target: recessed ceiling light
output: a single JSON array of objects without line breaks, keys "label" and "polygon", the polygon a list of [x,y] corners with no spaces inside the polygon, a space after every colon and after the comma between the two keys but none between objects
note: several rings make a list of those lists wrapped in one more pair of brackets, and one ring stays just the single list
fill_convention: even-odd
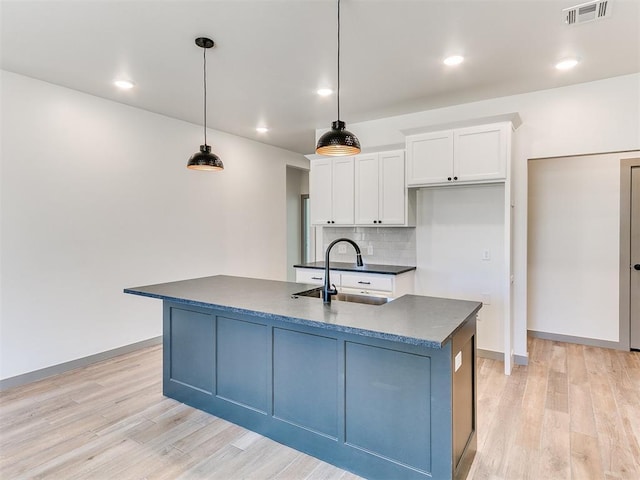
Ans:
[{"label": "recessed ceiling light", "polygon": [[270,130],[266,127],[262,126],[258,127],[256,127],[256,131],[260,133],[265,133],[269,131]]},{"label": "recessed ceiling light", "polygon": [[131,89],[136,85],[133,82],[128,80],[121,79],[119,80],[114,81],[114,83],[118,88],[126,90]]},{"label": "recessed ceiling light", "polygon": [[322,88],[317,90],[317,94],[321,96],[328,96],[332,94],[333,92],[333,90],[328,88]]},{"label": "recessed ceiling light", "polygon": [[459,55],[454,55],[448,57],[444,59],[443,63],[446,65],[451,66],[459,65],[460,64],[464,61],[464,57]]},{"label": "recessed ceiling light", "polygon": [[559,70],[568,70],[576,66],[579,62],[577,59],[572,58],[568,58],[556,63],[555,68]]}]

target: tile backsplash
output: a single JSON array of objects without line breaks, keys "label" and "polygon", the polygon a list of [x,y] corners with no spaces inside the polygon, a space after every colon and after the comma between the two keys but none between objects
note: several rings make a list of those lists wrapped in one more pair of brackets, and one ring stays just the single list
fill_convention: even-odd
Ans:
[{"label": "tile backsplash", "polygon": [[[323,227],[323,252],[333,240],[343,237],[353,240],[358,244],[362,252],[364,264],[408,265],[412,266],[416,265],[416,244],[415,235],[416,229],[411,227],[379,227]],[[338,250],[339,244],[331,250],[331,261],[346,262],[355,262],[355,254],[352,247],[346,243],[347,253],[340,254]],[[372,255],[367,254],[371,245],[373,251]]]}]

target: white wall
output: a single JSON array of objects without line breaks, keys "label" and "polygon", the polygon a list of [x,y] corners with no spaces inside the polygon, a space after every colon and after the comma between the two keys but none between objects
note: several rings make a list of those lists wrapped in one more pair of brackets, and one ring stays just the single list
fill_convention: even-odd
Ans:
[{"label": "white wall", "polygon": [[[504,253],[504,185],[481,185],[419,189],[417,197],[417,219],[416,235],[417,253],[416,294],[485,302],[478,316],[477,330],[477,345],[479,349],[503,353],[504,336],[501,319],[504,315],[503,303],[508,292],[504,291],[503,277],[505,272]],[[489,253],[487,260],[483,259],[485,250]]]},{"label": "white wall", "polygon": [[190,171],[184,165],[202,142],[202,128],[190,124],[7,72],[2,72],[1,269],[0,378],[7,378],[161,335],[161,302],[123,294],[122,288],[224,273],[284,280],[286,276],[286,164],[308,169],[308,161],[301,155],[216,131],[209,131],[209,141],[226,166],[220,173]]},{"label": "white wall", "polygon": [[[640,146],[640,74],[633,74],[604,80],[524,94],[505,97],[359,123],[350,123],[350,130],[358,136],[363,146],[368,149],[378,146],[404,144],[403,130],[469,120],[474,118],[495,116],[518,111],[523,123],[513,136],[514,150],[512,180],[514,203],[514,267],[515,285],[513,338],[514,342],[514,354],[526,356],[527,305],[527,160],[535,158],[626,150],[637,150]],[[603,321],[592,316],[584,319],[584,323]],[[579,299],[567,297],[567,301],[579,301]]]}]

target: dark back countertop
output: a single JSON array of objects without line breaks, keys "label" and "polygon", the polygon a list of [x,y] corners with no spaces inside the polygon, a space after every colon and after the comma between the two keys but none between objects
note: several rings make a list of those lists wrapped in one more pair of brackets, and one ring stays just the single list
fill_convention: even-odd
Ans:
[{"label": "dark back countertop", "polygon": [[470,316],[474,316],[481,307],[480,302],[411,295],[405,295],[383,305],[376,306],[337,301],[325,306],[320,298],[297,297],[293,294],[316,287],[312,285],[230,276],[214,276],[124,289],[125,293],[155,298],[202,307],[212,307],[239,314],[250,313],[261,317],[370,337],[440,349]]},{"label": "dark back countertop", "polygon": [[[341,262],[330,262],[330,269],[334,270],[343,271],[369,273],[385,274],[396,275],[416,270],[416,266],[383,265],[377,264],[366,264],[362,267],[358,267],[355,263]],[[325,261],[319,261],[317,262],[313,262],[294,265],[294,268],[302,268],[325,269]]]}]

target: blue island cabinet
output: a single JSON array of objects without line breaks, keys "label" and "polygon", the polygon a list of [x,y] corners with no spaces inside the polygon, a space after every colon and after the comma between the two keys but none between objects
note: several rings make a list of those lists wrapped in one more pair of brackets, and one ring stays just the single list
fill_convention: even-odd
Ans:
[{"label": "blue island cabinet", "polygon": [[466,479],[476,448],[476,389],[475,314],[470,316],[439,349],[283,321],[264,315],[202,307],[164,300],[164,336],[163,387],[165,395],[225,419],[354,473],[370,479]]}]

